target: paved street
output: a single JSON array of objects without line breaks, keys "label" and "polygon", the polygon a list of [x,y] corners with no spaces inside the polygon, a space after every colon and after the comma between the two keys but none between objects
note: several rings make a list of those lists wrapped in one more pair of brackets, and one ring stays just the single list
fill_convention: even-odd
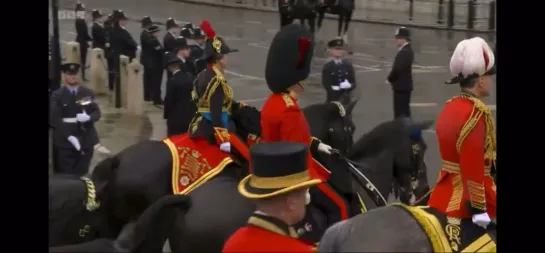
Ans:
[{"label": "paved street", "polygon": [[[89,0],[84,2],[89,10],[96,8],[108,13],[117,8],[123,9],[128,17],[139,19],[145,15],[151,16],[154,21],[164,22],[169,16],[181,21],[190,21],[197,24],[204,18],[209,20],[220,36],[224,37],[230,46],[241,51],[229,55],[229,69],[227,73],[228,82],[232,85],[236,98],[259,107],[269,92],[263,78],[268,45],[278,28],[278,17],[272,13],[255,12],[196,5],[164,0]],[[391,89],[384,82],[392,63],[396,50],[392,38],[396,27],[358,23],[351,26],[349,40],[355,53],[351,58],[357,71],[357,78],[361,99],[354,111],[354,119],[357,126],[356,139],[379,123],[393,118]],[[413,47],[415,51],[414,77],[415,81],[415,88],[412,99],[413,118],[417,120],[435,119],[444,101],[458,93],[458,86],[446,86],[443,82],[449,78],[448,65],[451,53],[458,41],[469,35],[462,33],[451,33],[440,31],[413,29]],[[315,54],[310,80],[311,84],[301,99],[303,106],[324,101],[325,96],[320,83],[321,68],[325,62],[325,41],[333,38],[336,32],[336,23],[326,19]],[[434,131],[430,130],[424,135],[429,147],[426,157],[426,161],[430,170],[428,174],[430,183],[435,181],[440,163]],[[152,137],[158,139],[165,135],[164,124],[158,111],[147,113],[153,125]],[[73,21],[61,21],[61,40],[73,40],[75,36]],[[127,28],[138,42],[140,32],[140,23],[130,22]],[[74,7],[71,1],[61,1],[63,7]],[[485,101],[495,110],[495,100],[492,98]],[[490,41],[495,38],[483,38]]]}]

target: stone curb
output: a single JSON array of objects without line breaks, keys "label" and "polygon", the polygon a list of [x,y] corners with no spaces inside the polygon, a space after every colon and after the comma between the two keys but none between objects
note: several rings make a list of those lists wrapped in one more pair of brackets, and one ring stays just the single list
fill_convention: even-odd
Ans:
[{"label": "stone curb", "polygon": [[[392,21],[388,21],[374,20],[359,18],[356,17],[351,20],[353,21],[361,23],[377,24],[397,26],[402,26],[416,28],[436,30],[454,31],[461,32],[472,32],[478,34],[492,34],[496,32],[496,30],[473,30],[461,28],[448,28],[439,26],[418,24],[402,22]],[[267,12],[276,12],[276,10],[271,9],[263,7],[254,6],[236,5],[238,4],[221,3],[205,2],[197,0],[169,0],[169,1],[189,3],[191,4],[212,6],[215,7],[221,7],[235,9],[241,9],[258,11]],[[338,18],[329,14],[326,14],[326,18],[336,20]]]}]

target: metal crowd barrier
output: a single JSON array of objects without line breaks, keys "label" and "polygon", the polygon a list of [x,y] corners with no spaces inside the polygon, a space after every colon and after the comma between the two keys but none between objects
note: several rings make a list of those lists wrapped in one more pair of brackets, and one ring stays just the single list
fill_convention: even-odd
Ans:
[{"label": "metal crowd barrier", "polygon": [[[449,29],[464,30],[487,31],[494,31],[496,27],[496,0],[356,0],[355,4],[356,8],[353,16],[353,20],[373,23],[390,23],[411,26]],[[277,4],[278,0],[173,0],[176,1],[239,8],[252,9],[266,11],[277,11]]]}]

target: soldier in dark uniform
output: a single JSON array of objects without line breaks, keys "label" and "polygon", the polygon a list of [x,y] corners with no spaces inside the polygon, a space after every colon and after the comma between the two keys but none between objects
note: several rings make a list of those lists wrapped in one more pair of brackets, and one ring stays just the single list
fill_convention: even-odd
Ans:
[{"label": "soldier in dark uniform", "polygon": [[101,19],[104,15],[98,10],[94,9],[92,12],[93,25],[91,31],[93,42],[93,48],[99,48],[105,51],[106,51],[106,46],[107,42],[106,31],[103,24],[102,25]]},{"label": "soldier in dark uniform", "polygon": [[174,74],[167,82],[167,89],[165,97],[164,112],[164,119],[166,119],[167,127],[167,136],[170,136],[187,132],[189,125],[196,112],[196,106],[192,99],[193,79],[188,73],[183,71],[182,68],[185,64],[183,63],[181,58],[176,55],[168,54],[167,64],[166,68]]},{"label": "soldier in dark uniform", "polygon": [[138,45],[130,33],[125,27],[126,26],[127,18],[122,10],[118,10],[116,14],[118,15],[113,17],[117,23],[118,21],[118,26],[114,26],[111,43],[114,48],[116,55],[123,55],[128,56],[131,62],[133,58],[135,58]]},{"label": "soldier in dark uniform", "polygon": [[[179,25],[173,18],[169,18],[165,23],[167,31],[163,39],[163,43],[164,49],[166,52],[171,53],[174,51],[175,38],[177,37]],[[167,78],[170,78],[173,74],[167,71]]]},{"label": "soldier in dark uniform", "polygon": [[190,55],[191,53],[187,40],[185,37],[180,36],[176,38],[175,43],[175,49],[173,53],[181,60],[180,65],[180,70],[190,75],[192,79],[196,78],[197,74],[195,71],[195,67]]},{"label": "soldier in dark uniform", "polygon": [[192,40],[196,43],[191,45],[190,46],[191,54],[191,58],[193,59],[195,67],[195,71],[198,75],[202,70],[206,69],[206,61],[202,60],[202,55],[203,57],[206,36],[205,35],[200,27],[196,27],[193,31],[193,33]]},{"label": "soldier in dark uniform", "polygon": [[147,28],[149,34],[143,37],[142,46],[142,58],[145,69],[144,70],[146,80],[144,83],[144,100],[148,101],[152,100],[154,105],[161,107],[163,104],[161,94],[161,88],[163,69],[163,62],[164,50],[158,38],[160,29],[157,25],[152,25]]},{"label": "soldier in dark uniform", "polygon": [[326,91],[327,96],[326,100],[327,102],[336,101],[346,104],[350,102],[351,98],[350,93],[356,88],[355,71],[352,63],[342,58],[344,54],[344,41],[339,37],[328,42],[329,53],[331,57],[331,61],[327,62],[324,66],[322,72],[322,83]]},{"label": "soldier in dark uniform", "polygon": [[410,31],[405,27],[401,27],[396,30],[395,37],[396,44],[399,48],[393,63],[392,69],[387,78],[386,83],[391,85],[393,92],[394,114],[394,118],[403,117],[411,117],[410,105],[411,95],[413,89],[412,66],[414,59],[414,53],[410,44]]},{"label": "soldier in dark uniform", "polygon": [[193,96],[197,104],[198,111],[191,122],[189,129],[190,138],[204,138],[210,143],[219,145],[221,150],[226,152],[230,152],[231,146],[229,133],[227,129],[229,124],[229,118],[232,112],[237,110],[243,104],[238,102],[233,99],[232,89],[225,78],[223,73],[226,67],[226,55],[232,52],[239,51],[230,48],[221,37],[217,36],[208,21],[203,20],[200,26],[207,36],[206,44],[203,59],[208,63],[208,67],[204,71],[200,73],[195,81],[195,86]]},{"label": "soldier in dark uniform", "polygon": [[140,43],[142,50],[140,56],[140,61],[143,66],[144,70],[143,76],[144,94],[144,101],[148,102],[151,101],[151,88],[150,90],[151,80],[152,76],[150,75],[153,71],[150,70],[150,59],[149,59],[155,50],[146,43],[152,43],[151,33],[147,30],[153,25],[150,16],[145,16],[142,20],[142,30],[140,36]]},{"label": "soldier in dark uniform", "polygon": [[63,77],[65,85],[51,94],[50,124],[53,128],[53,133],[55,153],[59,172],[81,176],[87,173],[94,150],[94,146],[98,143],[98,135],[94,126],[94,122],[99,121],[101,114],[100,110],[94,99],[94,95],[92,91],[84,86],[80,86],[80,81],[78,76],[78,72],[80,65],[76,63],[67,63],[62,65]]},{"label": "soldier in dark uniform", "polygon": [[113,32],[114,22],[113,14],[109,14],[105,22],[104,23],[104,27],[106,34],[106,41],[107,41],[105,45],[106,50],[105,51],[105,56],[107,60],[108,68],[108,86],[110,91],[114,91],[115,66],[115,62],[113,49],[110,42],[112,37]]},{"label": "soldier in dark uniform", "polygon": [[93,39],[90,37],[87,24],[85,20],[85,7],[83,3],[78,2],[75,9],[76,13],[75,27],[76,31],[76,42],[78,42],[80,46],[80,59],[82,67],[81,69],[82,77],[85,81],[85,69],[87,56],[87,52],[89,45],[88,43]]}]

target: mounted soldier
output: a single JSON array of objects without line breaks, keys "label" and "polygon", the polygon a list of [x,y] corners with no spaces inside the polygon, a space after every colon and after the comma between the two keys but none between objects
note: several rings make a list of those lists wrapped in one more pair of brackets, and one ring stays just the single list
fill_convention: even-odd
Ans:
[{"label": "mounted soldier", "polygon": [[331,60],[325,64],[322,70],[322,83],[326,91],[326,102],[338,101],[344,104],[348,104],[351,100],[351,94],[356,88],[355,71],[351,62],[342,58],[345,52],[344,47],[345,43],[341,38],[337,38],[328,42],[328,50],[331,57]]},{"label": "mounted soldier", "polygon": [[198,112],[193,118],[189,127],[189,133],[192,138],[204,138],[210,143],[219,145],[220,149],[225,152],[231,152],[230,135],[228,129],[231,114],[245,104],[234,100],[232,89],[229,85],[223,73],[226,68],[226,55],[233,52],[237,52],[238,50],[230,48],[221,37],[217,36],[208,21],[203,20],[200,26],[207,36],[205,50],[202,59],[207,62],[207,67],[204,71],[200,73],[195,82],[193,97],[197,105]]}]

